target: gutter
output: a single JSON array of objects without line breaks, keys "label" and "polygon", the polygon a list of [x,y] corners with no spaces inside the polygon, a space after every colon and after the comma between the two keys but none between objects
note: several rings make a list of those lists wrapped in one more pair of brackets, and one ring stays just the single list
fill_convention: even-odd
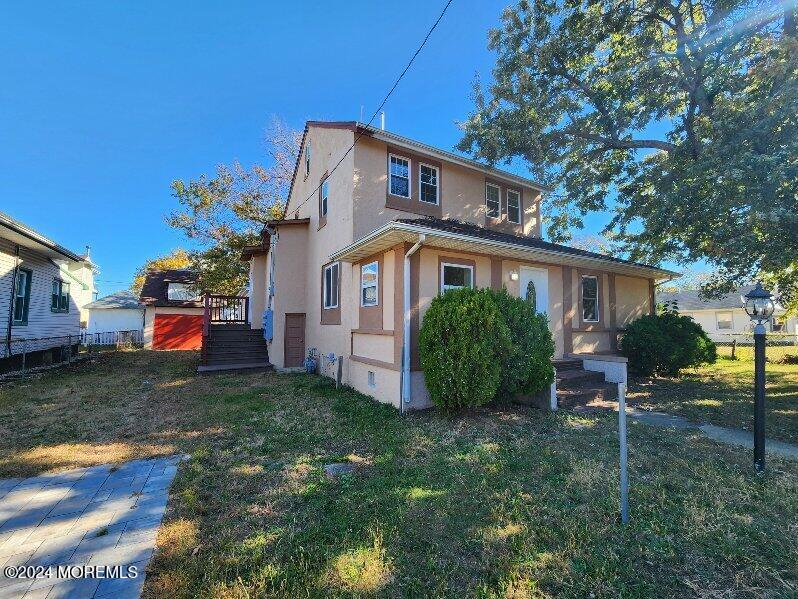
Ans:
[{"label": "gutter", "polygon": [[425,234],[419,234],[417,241],[404,256],[403,283],[403,334],[402,357],[401,395],[400,408],[400,414],[404,414],[405,410],[405,404],[410,404],[411,400],[410,377],[410,312],[411,308],[410,279],[410,257],[420,249],[426,238]]},{"label": "gutter", "polygon": [[682,274],[650,266],[624,262],[619,262],[601,257],[586,256],[548,249],[538,248],[488,239],[476,238],[469,235],[445,231],[438,229],[390,221],[354,243],[330,255],[330,260],[339,260],[343,255],[364,245],[392,230],[419,235],[430,235],[487,246],[510,249],[518,251],[524,251],[543,256],[555,256],[571,260],[591,262],[600,265],[608,265],[608,264],[649,273],[656,273],[661,277],[678,277]]},{"label": "gutter", "polygon": [[76,262],[83,262],[84,258],[70,251],[47,238],[33,231],[2,213],[0,213],[0,225],[1,225],[31,240]]}]

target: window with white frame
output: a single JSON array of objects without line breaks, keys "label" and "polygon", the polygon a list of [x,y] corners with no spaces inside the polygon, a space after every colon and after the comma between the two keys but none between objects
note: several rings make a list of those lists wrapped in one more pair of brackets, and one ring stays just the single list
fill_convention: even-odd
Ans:
[{"label": "window with white frame", "polygon": [[312,141],[308,140],[305,149],[305,168],[306,172],[305,175],[308,176],[310,172],[311,164],[311,142]]},{"label": "window with white frame", "polygon": [[324,281],[323,290],[323,305],[324,309],[330,309],[337,308],[339,303],[339,263],[336,262],[325,267],[323,281]]},{"label": "window with white frame", "polygon": [[27,324],[28,320],[32,277],[32,271],[28,269],[19,268],[17,274],[13,306],[13,324]]},{"label": "window with white frame", "polygon": [[716,313],[716,322],[718,330],[731,330],[733,327],[733,315],[731,311],[721,311]]},{"label": "window with white frame", "polygon": [[473,267],[469,265],[454,264],[448,263],[441,263],[441,292],[445,292],[454,289],[469,288],[473,287]]},{"label": "window with white frame", "polygon": [[520,193],[515,190],[507,190],[507,217],[509,222],[520,224],[521,222],[521,200]]},{"label": "window with white frame", "polygon": [[409,198],[411,186],[410,171],[410,160],[402,157],[391,154],[389,157],[389,190],[391,195]]},{"label": "window with white frame", "polygon": [[320,192],[320,210],[321,216],[326,216],[328,212],[329,190],[329,179],[327,178],[322,182]]},{"label": "window with white frame", "polygon": [[198,301],[201,297],[199,292],[190,285],[183,283],[173,283],[169,282],[167,286],[167,299],[171,301]]},{"label": "window with white frame", "polygon": [[581,277],[582,295],[582,322],[599,322],[600,318],[598,290],[598,278],[595,276],[585,275]]},{"label": "window with white frame", "polygon": [[51,310],[52,312],[63,313],[69,313],[70,296],[70,284],[59,279],[54,279],[52,287]]},{"label": "window with white frame", "polygon": [[419,168],[420,182],[420,201],[437,205],[439,202],[438,168],[433,166],[421,163]]},{"label": "window with white frame", "polygon": [[485,197],[486,215],[491,218],[500,218],[501,211],[500,188],[496,185],[490,183],[486,183],[485,192]]},{"label": "window with white frame", "polygon": [[378,260],[361,266],[361,306],[365,307],[378,305],[379,264]]}]

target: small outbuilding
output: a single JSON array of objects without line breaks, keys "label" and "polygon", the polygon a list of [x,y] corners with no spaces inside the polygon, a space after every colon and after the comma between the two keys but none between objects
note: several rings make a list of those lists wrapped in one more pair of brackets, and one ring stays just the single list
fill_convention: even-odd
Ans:
[{"label": "small outbuilding", "polygon": [[140,298],[145,307],[143,340],[145,348],[159,350],[201,350],[204,306],[202,293],[196,289],[197,275],[194,271],[173,269],[152,271],[147,273]]},{"label": "small outbuilding", "polygon": [[95,334],[123,331],[134,331],[139,332],[143,331],[145,306],[139,300],[135,292],[125,290],[111,294],[87,304],[85,308],[88,312],[88,321],[87,332]]}]

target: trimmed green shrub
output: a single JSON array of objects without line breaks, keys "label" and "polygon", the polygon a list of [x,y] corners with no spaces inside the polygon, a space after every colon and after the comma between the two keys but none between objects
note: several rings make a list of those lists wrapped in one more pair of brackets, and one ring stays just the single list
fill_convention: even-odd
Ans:
[{"label": "trimmed green shrub", "polygon": [[621,340],[621,353],[628,358],[629,369],[647,375],[660,374],[674,376],[683,368],[694,366],[704,363],[714,363],[717,358],[717,348],[700,326],[692,318],[671,312],[654,315],[646,315],[632,322],[627,328]]},{"label": "trimmed green shrub", "polygon": [[432,400],[438,407],[449,411],[482,405],[492,400],[500,386],[502,367],[511,347],[511,336],[510,331],[489,290],[460,289],[446,292],[433,299],[424,317],[419,338],[420,359],[425,378],[426,385]]},{"label": "trimmed green shrub", "polygon": [[554,342],[548,326],[548,320],[545,315],[536,313],[535,303],[512,296],[504,289],[490,292],[509,329],[511,338],[511,347],[502,365],[502,376],[497,395],[499,399],[508,400],[519,394],[531,395],[544,389],[552,383],[554,376],[554,369],[551,362],[555,349]]}]

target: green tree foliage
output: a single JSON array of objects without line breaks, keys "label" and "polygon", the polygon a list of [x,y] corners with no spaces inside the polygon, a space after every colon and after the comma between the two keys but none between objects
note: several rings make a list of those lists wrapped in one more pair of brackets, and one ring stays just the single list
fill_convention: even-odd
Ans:
[{"label": "green tree foliage", "polygon": [[431,399],[439,408],[451,411],[483,405],[494,398],[501,384],[502,366],[511,351],[511,333],[489,290],[462,289],[449,291],[433,299],[424,317],[419,338],[420,360]]},{"label": "green tree foliage", "polygon": [[248,265],[239,260],[241,247],[260,243],[259,235],[265,223],[282,217],[301,140],[301,133],[290,129],[276,119],[266,134],[267,166],[255,165],[248,169],[235,160],[231,166],[218,165],[215,177],[203,175],[190,181],[175,180],[170,187],[180,207],[166,218],[167,224],[184,232],[187,237],[198,244],[199,249],[191,252],[191,262],[198,272],[202,289],[221,293],[238,293],[248,280]]},{"label": "green tree foliage", "polygon": [[458,147],[490,162],[524,160],[537,177],[556,186],[559,192],[548,199],[549,233],[554,240],[567,240],[571,228],[580,228],[585,213],[607,209],[616,200],[614,217],[606,229],[632,258],[654,263],[667,259],[687,263],[704,258],[716,268],[717,277],[702,287],[707,294],[719,294],[757,276],[779,286],[783,303],[798,305],[798,49],[795,34],[795,3],[758,0],[639,0],[525,0],[504,12],[501,27],[491,32],[489,45],[498,55],[489,89],[476,88],[476,109],[464,125],[464,137]]},{"label": "green tree foliage", "polygon": [[534,304],[510,295],[505,288],[500,291],[490,292],[509,330],[511,341],[510,350],[505,357],[501,370],[501,378],[497,396],[502,399],[511,399],[519,394],[529,395],[537,393],[550,385],[553,381],[554,371],[551,361],[555,351],[554,343],[548,324],[546,315],[536,313]]},{"label": "green tree foliage", "polygon": [[657,315],[646,315],[629,324],[621,340],[621,353],[628,358],[629,369],[647,375],[660,374],[676,377],[681,369],[703,363],[714,363],[717,357],[716,347],[703,330],[692,318],[680,315],[674,311],[665,311]]}]

